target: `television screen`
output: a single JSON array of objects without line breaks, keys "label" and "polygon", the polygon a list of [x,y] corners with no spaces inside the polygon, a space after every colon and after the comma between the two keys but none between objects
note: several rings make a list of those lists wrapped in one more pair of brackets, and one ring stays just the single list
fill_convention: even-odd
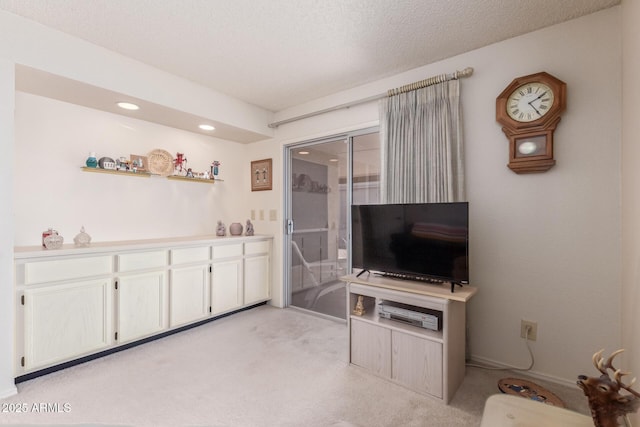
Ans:
[{"label": "television screen", "polygon": [[461,283],[469,283],[468,262],[468,202],[463,202],[449,203],[400,204],[378,205],[352,205],[352,267],[412,279],[431,279]]}]

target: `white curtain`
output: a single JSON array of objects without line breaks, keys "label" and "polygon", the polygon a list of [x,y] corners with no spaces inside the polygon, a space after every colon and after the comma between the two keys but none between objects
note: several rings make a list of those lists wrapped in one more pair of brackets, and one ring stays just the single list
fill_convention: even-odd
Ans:
[{"label": "white curtain", "polygon": [[459,79],[445,82],[382,99],[379,104],[382,163],[382,202],[387,203],[453,202],[465,200],[464,188],[463,151]]}]

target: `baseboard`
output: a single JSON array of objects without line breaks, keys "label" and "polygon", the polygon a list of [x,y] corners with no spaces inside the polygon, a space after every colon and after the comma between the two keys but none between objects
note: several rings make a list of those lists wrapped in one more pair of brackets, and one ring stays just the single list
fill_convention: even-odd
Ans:
[{"label": "baseboard", "polygon": [[572,387],[576,386],[576,379],[568,379],[554,376],[534,370],[529,371],[515,370],[521,367],[519,367],[510,365],[491,359],[475,355],[471,355],[471,359],[466,362],[468,363],[488,365],[486,367],[499,368],[503,368],[506,370],[513,370],[514,373],[521,372],[528,376],[558,384]]}]

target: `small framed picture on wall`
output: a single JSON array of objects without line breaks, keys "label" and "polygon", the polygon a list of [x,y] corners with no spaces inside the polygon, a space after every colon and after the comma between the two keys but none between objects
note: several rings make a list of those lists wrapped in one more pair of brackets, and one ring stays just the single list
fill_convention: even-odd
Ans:
[{"label": "small framed picture on wall", "polygon": [[272,190],[272,159],[262,159],[264,160],[251,161],[251,190],[255,191]]}]

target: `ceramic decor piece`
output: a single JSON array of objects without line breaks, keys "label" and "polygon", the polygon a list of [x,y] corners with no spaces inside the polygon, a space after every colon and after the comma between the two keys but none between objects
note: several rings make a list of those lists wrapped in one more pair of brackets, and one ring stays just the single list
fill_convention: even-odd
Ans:
[{"label": "ceramic decor piece", "polygon": [[234,236],[237,236],[242,235],[243,227],[241,224],[236,222],[237,223],[232,223],[229,228],[230,234]]},{"label": "ceramic decor piece", "polygon": [[96,154],[95,152],[91,152],[90,151],[89,156],[86,160],[86,166],[88,167],[95,168],[98,166],[98,162],[96,158]]},{"label": "ceramic decor piece", "polygon": [[44,244],[47,250],[48,249],[58,249],[62,247],[64,241],[63,237],[56,233],[57,234],[52,234],[44,238]]},{"label": "ceramic decor piece", "polygon": [[85,232],[85,230],[84,226],[82,226],[80,232],[74,238],[74,242],[76,246],[81,247],[85,247],[89,245],[91,241],[91,236]]}]

